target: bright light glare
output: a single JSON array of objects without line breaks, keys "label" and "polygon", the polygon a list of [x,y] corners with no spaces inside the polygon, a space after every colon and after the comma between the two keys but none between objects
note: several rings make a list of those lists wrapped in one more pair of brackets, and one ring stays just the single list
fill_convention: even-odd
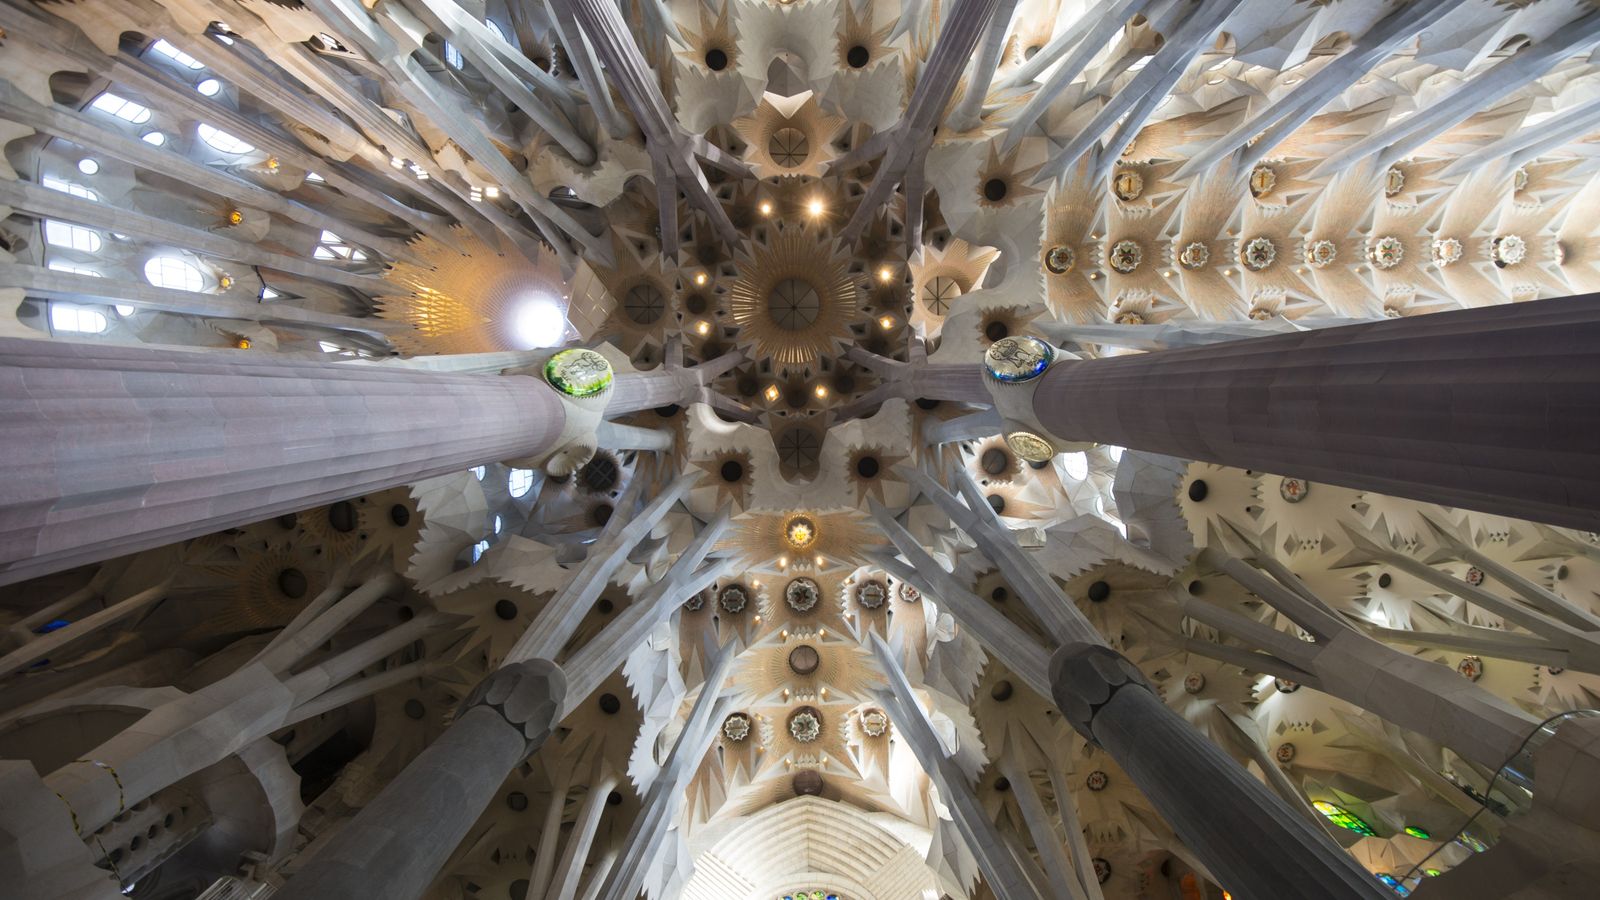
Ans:
[{"label": "bright light glare", "polygon": [[555,300],[548,297],[536,296],[523,303],[515,313],[512,326],[514,340],[526,349],[559,346],[564,340],[567,323],[564,308]]},{"label": "bright light glare", "polygon": [[813,217],[821,216],[824,211],[824,205],[820,199],[811,199],[807,205],[807,211]]},{"label": "bright light glare", "polygon": [[1080,481],[1086,478],[1088,473],[1088,461],[1086,455],[1081,452],[1061,454],[1062,465],[1067,475],[1072,478]]}]

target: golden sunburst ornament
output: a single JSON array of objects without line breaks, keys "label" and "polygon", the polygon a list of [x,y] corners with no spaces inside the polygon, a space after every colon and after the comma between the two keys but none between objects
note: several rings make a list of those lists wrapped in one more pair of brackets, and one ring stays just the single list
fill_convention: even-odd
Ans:
[{"label": "golden sunburst ornament", "polygon": [[848,271],[847,259],[840,251],[835,240],[796,227],[774,233],[769,242],[753,245],[740,265],[740,275],[730,293],[730,314],[740,329],[740,340],[754,346],[756,357],[769,357],[781,367],[800,367],[837,352],[838,345],[850,338],[849,324],[856,318],[858,303],[857,288]]},{"label": "golden sunburst ornament", "polygon": [[815,544],[817,537],[816,525],[810,518],[803,515],[796,515],[787,520],[784,526],[784,535],[790,546],[799,551],[805,551]]}]

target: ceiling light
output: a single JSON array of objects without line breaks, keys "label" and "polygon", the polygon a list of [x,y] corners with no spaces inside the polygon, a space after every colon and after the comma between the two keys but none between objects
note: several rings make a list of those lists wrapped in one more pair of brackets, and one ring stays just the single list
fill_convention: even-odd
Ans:
[{"label": "ceiling light", "polygon": [[91,158],[83,158],[78,162],[77,167],[82,174],[89,175],[96,175],[100,169],[99,163],[95,160]]},{"label": "ceiling light", "polygon": [[895,324],[895,320],[892,316],[886,315],[877,320],[880,326],[883,330],[891,330]]},{"label": "ceiling light", "polygon": [[710,324],[702,319],[696,326],[696,331],[703,336],[708,334],[710,330]]},{"label": "ceiling light", "polygon": [[781,394],[780,390],[777,385],[773,384],[768,386],[764,392],[766,399],[770,402],[776,402],[779,398]]},{"label": "ceiling light", "polygon": [[512,322],[513,339],[524,349],[559,346],[564,340],[567,322],[564,310],[559,302],[548,296],[536,295],[523,302],[515,312]]},{"label": "ceiling light", "polygon": [[758,207],[761,214],[765,216],[770,216],[773,211],[773,204],[769,201],[762,201]]},{"label": "ceiling light", "polygon": [[494,185],[490,185],[483,188],[484,195],[492,199],[499,197],[500,193],[499,187]]},{"label": "ceiling light", "polygon": [[807,212],[813,217],[818,217],[822,215],[824,211],[824,206],[821,200],[813,198],[807,204]]},{"label": "ceiling light", "polygon": [[880,281],[887,283],[891,281],[893,277],[893,270],[888,266],[882,266],[879,271],[879,277]]},{"label": "ceiling light", "polygon": [[704,286],[707,282],[707,276],[703,271],[694,275],[694,283],[698,286]]},{"label": "ceiling light", "polygon": [[405,164],[404,160],[398,157],[392,157],[390,163],[391,166],[396,169],[403,168]]},{"label": "ceiling light", "polygon": [[828,389],[825,385],[819,384],[814,389],[816,398],[825,399],[828,395]]}]

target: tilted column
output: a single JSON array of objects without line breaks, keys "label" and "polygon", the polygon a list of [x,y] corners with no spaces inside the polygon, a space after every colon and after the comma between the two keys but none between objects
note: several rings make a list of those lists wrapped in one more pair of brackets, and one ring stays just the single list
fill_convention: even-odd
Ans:
[{"label": "tilted column", "polygon": [[545,741],[556,722],[567,687],[560,668],[548,660],[536,659],[505,666],[484,679],[463,705],[463,711],[452,724],[304,865],[277,895],[288,900],[345,900],[356,897],[381,897],[387,900],[412,900],[421,896],[512,769]]},{"label": "tilted column", "polygon": [[[1092,441],[1286,475],[1586,530],[1600,529],[1600,389],[1600,294],[1434,314],[1107,359],[1059,361],[1038,378],[1031,399],[1032,418],[1059,441]],[[1015,386],[995,384],[997,404]]]},{"label": "tilted column", "polygon": [[558,393],[534,377],[465,375],[283,359],[251,352],[196,351],[0,337],[0,484],[0,585],[489,462],[541,453],[561,434],[567,416]]},{"label": "tilted column", "polygon": [[1233,896],[1246,900],[1271,900],[1290,896],[1305,900],[1343,900],[1392,896],[1359,864],[1180,716],[1173,715],[1133,664],[1108,647],[1075,642],[1058,649],[1052,663],[1053,699],[1071,725],[1115,759],[1158,811]]}]

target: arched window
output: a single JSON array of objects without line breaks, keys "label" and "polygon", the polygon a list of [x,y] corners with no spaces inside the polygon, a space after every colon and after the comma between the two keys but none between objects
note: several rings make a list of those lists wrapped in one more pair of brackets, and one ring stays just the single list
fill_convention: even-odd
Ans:
[{"label": "arched window", "polygon": [[196,85],[196,90],[204,96],[210,97],[214,96],[220,92],[222,86],[220,80],[213,78],[209,78],[203,80]]},{"label": "arched window", "polygon": [[108,326],[108,320],[104,313],[92,308],[61,302],[51,302],[49,311],[52,329],[57,332],[69,332],[94,334],[104,332]]},{"label": "arched window", "polygon": [[157,131],[146,132],[140,139],[147,143],[158,147],[163,146],[166,142],[166,137],[164,133]]},{"label": "arched window", "polygon": [[46,242],[53,246],[93,253],[98,252],[102,245],[102,238],[97,232],[85,227],[55,220],[45,220],[44,225],[44,234]]},{"label": "arched window", "polygon": [[481,465],[472,468],[471,470],[476,478],[476,479],[481,481],[485,478],[487,469],[486,466]]},{"label": "arched window", "polygon": [[97,193],[86,187],[47,175],[41,179],[41,183],[44,187],[84,199],[95,201],[99,199]]},{"label": "arched window", "polygon": [[201,291],[204,287],[204,277],[199,268],[181,258],[169,256],[157,256],[145,262],[144,271],[146,279],[153,285],[158,287],[196,292]]},{"label": "arched window", "polygon": [[158,39],[151,46],[151,50],[168,58],[189,69],[196,70],[203,68],[203,64],[191,56],[176,47],[164,39]]},{"label": "arched window", "polygon": [[324,229],[321,233],[320,241],[313,253],[314,259],[329,260],[342,260],[358,262],[366,261],[368,257],[365,253],[346,242],[337,234]]},{"label": "arched window", "polygon": [[471,558],[473,563],[479,562],[484,552],[488,550],[491,543],[487,540],[482,540],[474,545],[472,549],[472,554]]},{"label": "arched window", "polygon": [[509,471],[508,478],[508,491],[511,497],[518,498],[527,495],[533,486],[534,474],[531,469],[524,469],[514,468]]},{"label": "arched window", "polygon": [[451,41],[444,41],[444,58],[446,63],[451,67],[457,69],[463,68],[464,64],[464,59],[459,49]]},{"label": "arched window", "polygon": [[1339,827],[1367,836],[1376,836],[1376,832],[1369,823],[1340,806],[1321,800],[1315,800],[1312,804],[1314,808],[1331,822]]},{"label": "arched window", "polygon": [[485,19],[484,24],[493,34],[501,40],[509,44],[510,41],[503,29],[494,21],[490,19]]},{"label": "arched window", "polygon": [[1080,481],[1086,478],[1088,473],[1088,463],[1086,455],[1082,452],[1062,453],[1062,464],[1065,471],[1072,478]]},{"label": "arched window", "polygon": [[109,92],[103,92],[90,104],[90,108],[102,111],[133,124],[141,124],[148,121],[152,114],[149,108]]},{"label": "arched window", "polygon": [[58,260],[53,260],[47,266],[48,270],[94,277],[103,277],[102,273],[91,268]]},{"label": "arched window", "polygon": [[232,154],[243,154],[253,152],[256,147],[220,129],[205,123],[200,123],[197,130],[200,138],[210,146],[222,152]]}]

